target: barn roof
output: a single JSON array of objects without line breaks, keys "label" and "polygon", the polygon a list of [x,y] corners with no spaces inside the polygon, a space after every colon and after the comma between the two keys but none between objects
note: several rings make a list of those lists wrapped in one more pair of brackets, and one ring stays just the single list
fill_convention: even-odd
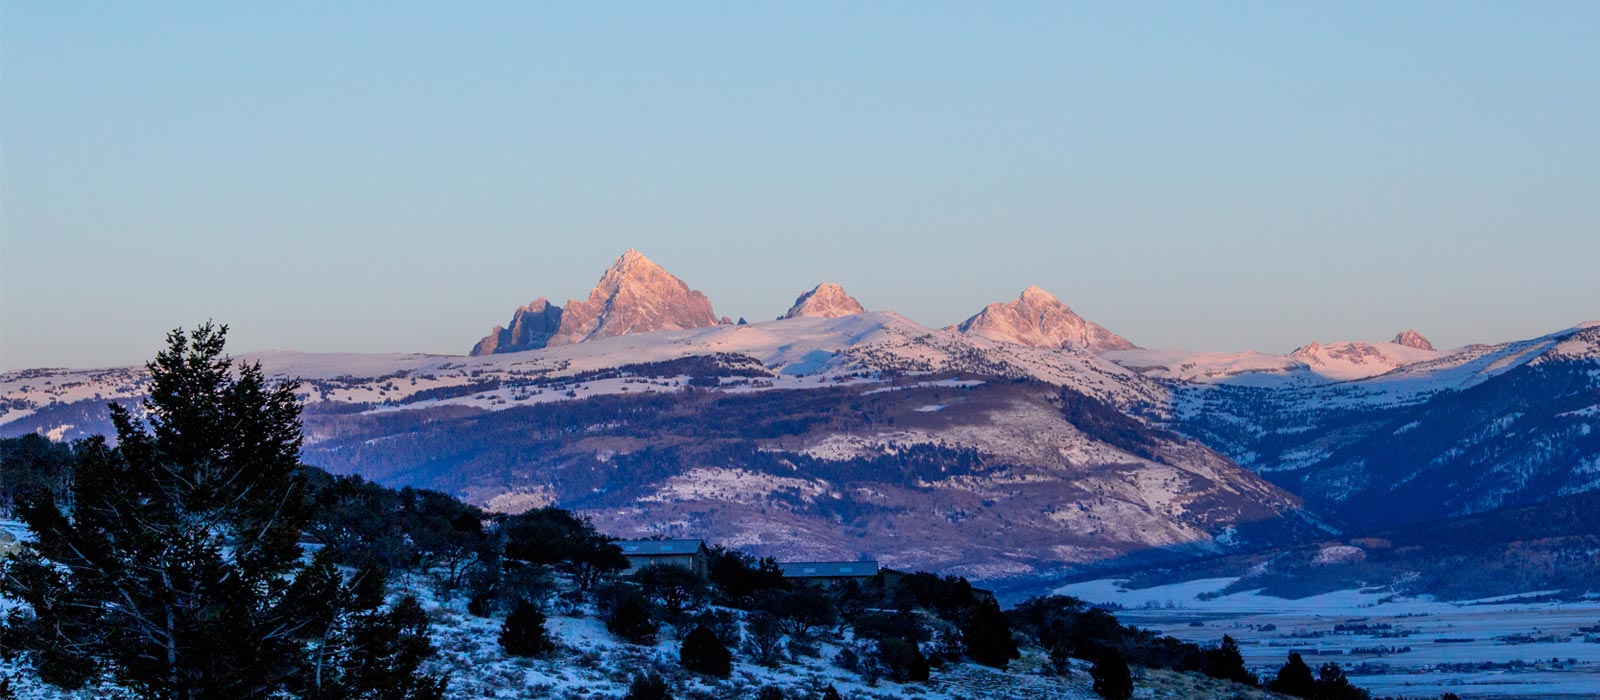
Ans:
[{"label": "barn roof", "polygon": [[620,540],[616,542],[625,556],[693,555],[704,547],[704,541],[697,539],[687,539],[683,540]]},{"label": "barn roof", "polygon": [[878,574],[879,568],[876,561],[858,561],[854,562],[787,562],[778,564],[785,578],[819,578],[870,577]]}]

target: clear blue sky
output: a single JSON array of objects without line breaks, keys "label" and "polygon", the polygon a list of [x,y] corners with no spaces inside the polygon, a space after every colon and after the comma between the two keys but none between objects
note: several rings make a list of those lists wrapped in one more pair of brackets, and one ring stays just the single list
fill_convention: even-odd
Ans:
[{"label": "clear blue sky", "polygon": [[838,281],[867,305],[943,326],[1035,283],[1143,346],[1284,351],[1311,340],[1382,339],[1413,325],[1441,345],[1527,337],[1600,316],[1600,3],[715,3],[93,3],[5,1],[0,7],[0,367],[97,366],[146,360],[168,328],[212,318],[234,325],[232,349],[461,352],[528,299],[581,297],[622,250],[635,246],[711,297],[718,314],[770,319],[817,281]]}]

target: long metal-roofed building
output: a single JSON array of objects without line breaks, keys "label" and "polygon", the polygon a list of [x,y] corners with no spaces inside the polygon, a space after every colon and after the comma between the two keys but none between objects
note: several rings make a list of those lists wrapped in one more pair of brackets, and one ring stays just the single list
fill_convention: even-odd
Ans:
[{"label": "long metal-roofed building", "polygon": [[880,570],[876,561],[855,561],[853,562],[780,562],[778,565],[786,579],[823,583],[849,580],[856,581],[866,581],[878,576]]},{"label": "long metal-roofed building", "polygon": [[628,573],[653,564],[665,564],[685,567],[702,577],[708,576],[709,567],[709,552],[703,540],[696,539],[686,540],[621,540],[615,541],[629,562]]}]

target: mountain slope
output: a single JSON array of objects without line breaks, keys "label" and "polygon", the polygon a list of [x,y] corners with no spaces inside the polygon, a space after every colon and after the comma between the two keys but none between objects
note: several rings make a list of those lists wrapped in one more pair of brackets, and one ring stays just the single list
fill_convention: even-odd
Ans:
[{"label": "mountain slope", "polygon": [[[254,353],[272,377],[304,377],[309,453],[321,465],[401,484],[429,485],[504,511],[551,503],[580,508],[617,533],[709,536],[785,556],[847,558],[869,551],[887,562],[952,570],[984,578],[1037,576],[1103,561],[1227,551],[1246,542],[1283,542],[1322,517],[1359,526],[1472,512],[1597,488],[1597,323],[1522,341],[1436,352],[1403,344],[1330,344],[1292,356],[1201,354],[1130,349],[1092,352],[1063,335],[1066,306],[1036,291],[963,329],[930,329],[891,312],[809,315],[758,324],[711,325],[708,305],[687,330],[623,332],[663,320],[648,301],[693,294],[653,264],[629,254],[604,278],[582,340],[511,353],[493,347],[483,356]],[[133,403],[146,388],[142,368],[30,370],[0,374],[0,435],[39,432],[60,440],[108,431],[104,402]],[[510,346],[549,330],[553,306],[534,303],[513,324]],[[557,330],[575,317],[563,309]],[[1338,382],[1346,370],[1363,378]]]},{"label": "mountain slope", "polygon": [[746,394],[726,374],[715,381],[729,390],[608,396],[485,413],[436,410],[314,416],[308,423],[308,458],[338,471],[355,471],[384,481],[440,488],[494,508],[513,510],[550,503],[584,510],[603,530],[624,536],[705,536],[762,553],[802,559],[852,559],[869,553],[894,566],[933,567],[985,579],[1038,574],[1154,548],[1201,552],[1225,550],[1229,533],[1258,523],[1268,528],[1296,508],[1294,499],[1201,446],[1149,428],[1101,402],[1037,382],[940,375],[906,376],[889,383],[860,383]]},{"label": "mountain slope", "polygon": [[1359,381],[1305,386],[1252,386],[1240,384],[1174,384],[1176,427],[1307,499],[1317,509],[1359,526],[1380,526],[1477,512],[1600,488],[1600,328],[1588,324],[1531,340],[1468,348]]},{"label": "mountain slope", "polygon": [[[1034,348],[923,327],[891,312],[621,335],[520,353],[481,356],[254,354],[272,376],[304,377],[308,460],[337,471],[356,472],[390,483],[429,486],[505,511],[552,503],[582,509],[614,533],[699,535],[784,556],[852,559],[863,551],[904,566],[935,567],[984,578],[1033,575],[1151,549],[1185,552],[1223,551],[1253,533],[1297,526],[1295,499],[1205,448],[1130,417],[1123,411],[1152,411],[1171,402],[1162,385],[1082,350]],[[44,372],[0,376],[8,403],[0,433],[44,431],[66,438],[103,429],[104,399],[130,400],[143,390],[142,370],[92,373]]]}]

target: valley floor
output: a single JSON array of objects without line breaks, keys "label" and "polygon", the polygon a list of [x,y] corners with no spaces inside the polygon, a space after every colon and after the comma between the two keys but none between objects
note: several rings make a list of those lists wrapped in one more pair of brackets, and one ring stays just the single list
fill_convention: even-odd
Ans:
[{"label": "valley floor", "polygon": [[1226,633],[1237,640],[1248,667],[1269,677],[1293,650],[1314,667],[1331,660],[1340,664],[1355,683],[1379,696],[1437,697],[1446,691],[1467,698],[1600,698],[1600,598],[1591,597],[1580,602],[1541,602],[1541,592],[1479,601],[1446,602],[1373,591],[1343,591],[1294,600],[1265,596],[1250,592],[1213,597],[1209,594],[1235,581],[1221,577],[1130,591],[1111,579],[1066,585],[1056,591],[1092,602],[1119,604],[1118,619],[1190,641],[1209,645]]}]

